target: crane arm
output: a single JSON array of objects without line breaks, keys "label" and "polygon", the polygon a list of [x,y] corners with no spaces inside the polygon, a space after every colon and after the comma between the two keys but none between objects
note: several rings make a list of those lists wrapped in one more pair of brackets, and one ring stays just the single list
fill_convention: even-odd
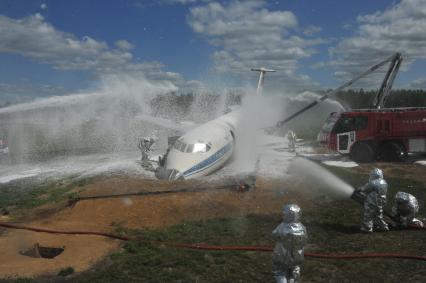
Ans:
[{"label": "crane arm", "polygon": [[[337,88],[333,90],[328,92],[321,97],[317,100],[308,105],[296,112],[292,114],[283,120],[279,121],[275,126],[280,127],[287,123],[293,119],[311,108],[315,106],[322,101],[326,100],[328,98],[332,95],[338,92],[351,85],[362,78],[370,74],[389,62],[393,62],[398,58],[402,58],[400,53],[396,53],[391,56],[385,60],[377,64],[372,66],[368,69],[351,80],[348,81]],[[400,64],[400,60],[394,67],[390,66],[393,68],[397,66],[396,72]],[[393,77],[392,82],[395,77],[396,73],[393,73],[388,75]],[[387,84],[388,87],[391,87],[392,84]],[[386,81],[386,76],[385,79]]]},{"label": "crane arm", "polygon": [[400,53],[396,53],[393,58],[390,65],[385,77],[377,94],[373,102],[370,107],[371,108],[380,109],[384,106],[385,102],[389,95],[395,78],[398,72],[400,65],[402,61],[402,57]]}]

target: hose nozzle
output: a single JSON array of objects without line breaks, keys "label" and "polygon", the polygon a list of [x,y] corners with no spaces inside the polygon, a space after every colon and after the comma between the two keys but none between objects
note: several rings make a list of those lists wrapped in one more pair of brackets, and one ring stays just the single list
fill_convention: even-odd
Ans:
[{"label": "hose nozzle", "polygon": [[366,196],[365,195],[363,192],[358,189],[355,189],[352,195],[351,194],[351,199],[352,199],[361,204],[363,204]]}]

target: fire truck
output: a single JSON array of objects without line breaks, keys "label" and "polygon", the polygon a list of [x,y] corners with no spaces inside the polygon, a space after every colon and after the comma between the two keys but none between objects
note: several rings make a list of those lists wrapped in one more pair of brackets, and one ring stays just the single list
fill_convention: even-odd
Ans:
[{"label": "fire truck", "polygon": [[389,62],[390,64],[383,81],[373,101],[368,109],[355,110],[339,113],[331,113],[318,135],[318,141],[326,145],[329,149],[344,154],[348,154],[353,161],[360,162],[370,162],[375,160],[392,161],[402,160],[410,152],[426,152],[426,108],[384,108],[385,102],[389,95],[395,78],[402,61],[401,53],[396,53],[387,59],[375,65],[338,88],[324,95],[318,100],[313,102],[277,124],[277,126],[281,126],[326,99],[331,95],[351,85],[356,81],[378,69]]},{"label": "fire truck", "polygon": [[388,109],[374,109],[356,110],[348,112],[338,113],[332,113],[327,120],[318,136],[318,140],[332,150],[344,154],[349,154],[350,158],[357,162],[370,162],[376,159],[386,161],[399,161],[405,158],[408,152],[426,152],[426,108],[398,108]]},{"label": "fire truck", "polygon": [[369,109],[360,110],[356,110],[340,113],[332,113],[327,120],[318,136],[318,141],[324,144],[330,149],[338,152],[342,154],[348,154],[352,160],[359,162],[370,162],[374,160],[391,161],[400,161],[406,157],[408,152],[426,152],[426,108],[383,108],[386,100],[390,93],[391,88],[402,60],[402,56],[398,53],[389,59],[391,63],[382,84]]}]

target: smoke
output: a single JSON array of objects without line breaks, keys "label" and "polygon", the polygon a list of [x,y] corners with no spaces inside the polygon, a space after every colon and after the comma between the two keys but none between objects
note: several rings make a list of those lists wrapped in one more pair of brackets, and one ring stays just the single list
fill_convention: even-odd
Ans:
[{"label": "smoke", "polygon": [[323,167],[313,162],[303,158],[297,158],[290,163],[289,171],[290,175],[298,181],[302,183],[309,188],[309,193],[315,193],[319,191],[321,193],[325,193],[333,196],[337,198],[348,198],[353,194],[354,188],[327,170]]}]

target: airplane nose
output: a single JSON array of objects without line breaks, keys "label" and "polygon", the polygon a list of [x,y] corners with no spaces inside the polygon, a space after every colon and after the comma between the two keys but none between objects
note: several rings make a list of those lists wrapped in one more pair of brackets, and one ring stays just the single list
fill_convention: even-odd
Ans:
[{"label": "airplane nose", "polygon": [[176,169],[167,169],[163,167],[158,167],[155,172],[155,175],[158,179],[163,180],[171,180],[169,181],[178,180],[183,180],[184,178],[184,177],[181,172],[180,172]]}]

